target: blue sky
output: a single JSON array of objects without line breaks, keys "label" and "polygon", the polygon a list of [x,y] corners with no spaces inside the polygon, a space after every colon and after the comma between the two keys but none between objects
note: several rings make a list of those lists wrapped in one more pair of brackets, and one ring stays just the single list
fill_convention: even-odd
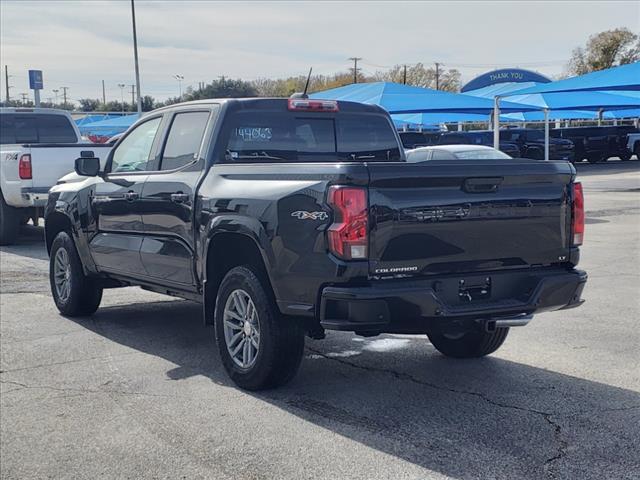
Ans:
[{"label": "blue sky", "polygon": [[[522,66],[552,76],[560,73],[573,48],[584,43],[591,33],[624,26],[640,33],[640,1],[500,2],[266,2],[154,1],[136,0],[142,87],[142,92],[161,99],[178,94],[178,85],[171,75],[178,73],[185,77],[184,85],[194,85],[223,75],[236,78],[281,77],[306,73],[311,65],[316,73],[331,73],[349,68],[348,56],[364,57],[361,64],[366,74],[398,63],[437,62],[462,71],[464,81],[495,67]],[[134,84],[130,5],[128,1],[30,1],[0,0],[0,64],[9,66],[11,93],[14,97],[28,90],[27,69],[43,69],[45,85],[43,100],[53,96],[52,89],[68,85],[70,98],[102,97],[101,80],[105,80],[108,99],[120,99],[119,83]],[[4,98],[4,74],[0,86]]]}]

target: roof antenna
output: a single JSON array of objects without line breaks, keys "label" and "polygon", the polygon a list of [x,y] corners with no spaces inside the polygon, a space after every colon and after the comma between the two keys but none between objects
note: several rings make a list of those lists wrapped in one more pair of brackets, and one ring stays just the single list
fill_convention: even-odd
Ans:
[{"label": "roof antenna", "polygon": [[309,71],[305,86],[303,93],[295,92],[297,93],[292,94],[290,98],[295,98],[308,99],[308,97],[307,93],[310,82],[312,71],[312,66]]}]

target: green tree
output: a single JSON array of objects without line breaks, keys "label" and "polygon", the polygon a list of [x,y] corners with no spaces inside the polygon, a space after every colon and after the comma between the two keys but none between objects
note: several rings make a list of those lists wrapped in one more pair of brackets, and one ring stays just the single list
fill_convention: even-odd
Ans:
[{"label": "green tree", "polygon": [[104,108],[104,105],[97,99],[84,98],[77,101],[80,103],[80,110],[85,112],[89,112],[101,110]]},{"label": "green tree", "polygon": [[214,98],[235,98],[254,97],[258,95],[256,90],[251,83],[238,79],[227,79],[223,76],[218,80],[213,80],[210,84],[206,84],[203,89],[194,89],[189,87],[183,97],[183,101]]},{"label": "green tree", "polygon": [[624,64],[632,63],[640,60],[640,37],[625,27],[598,33],[589,37],[585,47],[578,47],[573,50],[571,57],[566,67],[567,75],[580,75],[594,71],[605,69]]}]

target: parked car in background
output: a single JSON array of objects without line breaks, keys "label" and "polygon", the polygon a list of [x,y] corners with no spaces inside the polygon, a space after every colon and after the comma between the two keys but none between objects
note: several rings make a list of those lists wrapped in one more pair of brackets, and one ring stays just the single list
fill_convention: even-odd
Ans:
[{"label": "parked car in background", "polygon": [[640,160],[640,133],[631,133],[627,135],[627,140],[626,144],[628,155],[635,155],[637,160]]},{"label": "parked car in background", "polygon": [[[457,132],[448,132],[441,134],[437,142],[438,145],[451,145],[456,144],[481,145],[493,147],[493,131],[459,131]],[[514,158],[520,157],[520,149],[515,143],[500,141],[500,151],[501,151]]]},{"label": "parked car in background", "polygon": [[[541,160],[545,158],[545,145],[544,130],[540,129],[524,128],[507,128],[500,131],[500,141],[512,143],[517,145],[520,151],[520,157]],[[549,144],[549,160],[564,160],[573,162],[575,157],[574,145],[572,141],[560,138],[555,138],[550,135]]]},{"label": "parked car in background", "polygon": [[575,148],[575,157],[576,161],[581,161],[585,159],[592,163],[604,161],[611,157],[618,157],[624,160],[629,160],[632,154],[633,150],[629,151],[627,148],[627,135],[639,132],[634,126],[589,126],[587,127],[572,127],[552,129],[549,134],[555,138],[559,138],[568,139],[574,142]]},{"label": "parked car in background", "polygon": [[414,163],[435,160],[480,160],[503,159],[511,159],[512,157],[501,151],[490,147],[479,145],[440,145],[436,146],[421,147],[411,150],[406,151],[407,162]]},{"label": "parked car in background", "polygon": [[105,157],[111,147],[83,142],[77,127],[68,112],[54,109],[26,108],[0,108],[0,244],[5,245],[13,243],[16,239],[20,225],[32,219],[36,225],[47,201],[47,193],[57,180],[74,169],[74,161],[84,151],[92,151],[92,155]]},{"label": "parked car in background", "polygon": [[[364,336],[392,333],[427,335],[436,349],[449,357],[470,358],[486,356],[501,347],[511,327],[525,325],[535,313],[577,307],[588,275],[576,268],[584,232],[582,184],[574,182],[576,170],[569,162],[538,162],[513,159],[495,150],[498,159],[408,163],[389,115],[379,107],[356,103],[296,98],[288,99],[220,99],[178,104],[155,110],[132,126],[114,147],[103,170],[97,158],[78,158],[75,171],[86,180],[52,187],[46,209],[45,237],[50,259],[50,279],[53,301],[65,316],[91,315],[100,305],[103,289],[136,285],[149,290],[202,302],[205,322],[213,326],[221,361],[232,380],[242,388],[255,390],[283,385],[294,377],[304,353],[304,334],[321,340],[326,329],[352,331]],[[438,147],[487,150],[480,146]]]},{"label": "parked car in background", "polygon": [[422,146],[432,145],[436,143],[441,134],[440,132],[434,131],[427,132],[409,131],[402,131],[398,133],[402,143],[402,144],[405,149],[411,149]]}]

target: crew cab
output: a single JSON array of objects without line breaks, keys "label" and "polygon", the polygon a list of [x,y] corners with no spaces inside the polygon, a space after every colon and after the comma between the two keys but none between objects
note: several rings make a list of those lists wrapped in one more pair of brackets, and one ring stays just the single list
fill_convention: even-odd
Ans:
[{"label": "crew cab", "polygon": [[[500,131],[500,141],[516,144],[520,150],[520,157],[541,160],[545,158],[544,150],[545,146],[544,132],[542,129],[524,128],[508,128]],[[549,144],[549,160],[563,160],[573,162],[575,158],[575,149],[574,144],[571,140],[552,137],[550,133]]]},{"label": "crew cab", "polygon": [[629,151],[627,147],[627,135],[639,132],[634,126],[621,125],[619,126],[603,126],[571,127],[552,129],[549,134],[555,138],[559,138],[571,140],[575,146],[575,160],[580,161],[586,159],[591,163],[595,163],[606,160],[611,157],[618,157],[622,160],[630,160],[633,150]]},{"label": "crew cab", "polygon": [[37,224],[47,200],[47,193],[60,177],[73,171],[75,160],[83,150],[100,152],[105,156],[110,147],[83,142],[77,127],[68,112],[60,110],[35,108],[1,108],[0,113],[0,244],[5,245],[15,242],[21,224],[31,219]]},{"label": "crew cab", "polygon": [[242,388],[257,390],[284,384],[295,375],[303,355],[304,335],[323,339],[326,330],[344,330],[368,337],[384,333],[426,334],[436,349],[449,357],[480,357],[494,352],[504,342],[510,327],[525,325],[533,314],[579,306],[587,273],[576,269],[584,231],[584,205],[581,184],[575,182],[576,171],[570,163],[511,159],[438,160],[409,164],[389,115],[378,106],[294,97],[290,99],[230,99],[190,102],[157,109],[138,121],[117,141],[102,170],[98,158],[79,157],[75,169],[86,180],[52,187],[46,209],[45,237],[50,259],[50,280],[53,299],[61,314],[69,316],[90,315],[99,308],[103,289],[135,285],[152,291],[202,302],[204,322],[213,326],[222,363],[233,381]]}]

